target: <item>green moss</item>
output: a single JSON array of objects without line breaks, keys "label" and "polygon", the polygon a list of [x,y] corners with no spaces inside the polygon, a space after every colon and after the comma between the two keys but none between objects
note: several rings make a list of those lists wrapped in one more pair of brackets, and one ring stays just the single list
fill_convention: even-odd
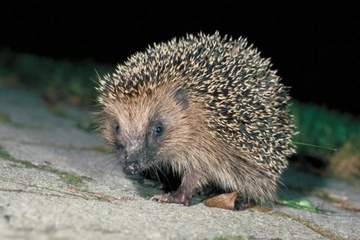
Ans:
[{"label": "green moss", "polygon": [[27,160],[17,159],[11,156],[4,148],[0,146],[0,157],[4,159],[12,162],[16,164],[16,165],[20,167],[33,168],[53,173],[57,175],[62,178],[65,182],[74,187],[79,188],[83,187],[83,181],[84,177],[78,175],[78,174],[61,170],[51,167],[47,165],[38,165],[31,162]]},{"label": "green moss", "polygon": [[49,167],[42,168],[47,171],[55,174],[61,177],[64,181],[73,186],[79,188],[83,187],[83,177],[78,175],[74,173],[68,172],[61,170]]},{"label": "green moss", "polygon": [[16,164],[20,167],[32,167],[33,164],[29,161],[20,159],[17,159],[13,157],[1,146],[0,147],[0,157],[4,159],[12,162]]},{"label": "green moss", "polygon": [[[61,189],[50,187],[38,185],[27,182],[19,181],[18,179],[14,179],[10,177],[7,177],[0,175],[0,180],[19,184],[27,187],[31,187],[48,191],[53,192],[64,194],[88,200],[97,200],[111,203],[122,199],[120,199],[100,193],[92,192],[87,191],[83,189],[71,188],[73,189]],[[11,191],[16,191],[20,192],[24,190],[19,189],[17,190],[8,190]],[[126,199],[122,201],[126,201],[128,199]]]},{"label": "green moss", "polygon": [[12,159],[11,155],[2,147],[0,145],[0,157],[5,159],[8,160]]}]

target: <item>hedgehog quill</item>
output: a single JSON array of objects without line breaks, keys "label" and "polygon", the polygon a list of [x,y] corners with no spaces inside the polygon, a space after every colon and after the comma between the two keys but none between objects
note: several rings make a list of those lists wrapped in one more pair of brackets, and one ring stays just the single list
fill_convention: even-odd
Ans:
[{"label": "hedgehog quill", "polygon": [[281,174],[288,164],[286,158],[295,152],[291,139],[295,131],[288,112],[289,90],[280,82],[280,78],[273,69],[269,59],[262,58],[259,51],[248,44],[244,38],[234,39],[216,33],[212,35],[201,34],[193,35],[150,46],[146,51],[136,53],[116,68],[115,72],[101,77],[97,87],[100,110],[97,114],[99,129],[106,140],[113,148],[119,161],[123,162],[123,169],[126,174],[139,174],[149,169],[158,170],[163,173],[171,172],[181,177],[181,184],[175,191],[155,196],[151,199],[161,202],[187,204],[192,197],[209,186],[215,186],[225,192],[237,192],[245,202],[254,201],[259,204],[276,200],[276,191]]}]

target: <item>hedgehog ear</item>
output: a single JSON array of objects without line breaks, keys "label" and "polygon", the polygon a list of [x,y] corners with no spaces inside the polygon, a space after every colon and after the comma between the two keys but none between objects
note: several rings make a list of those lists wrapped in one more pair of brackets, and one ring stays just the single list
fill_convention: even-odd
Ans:
[{"label": "hedgehog ear", "polygon": [[185,89],[184,88],[180,88],[176,90],[174,96],[175,101],[182,107],[182,111],[183,110],[187,109],[188,105],[187,94]]}]

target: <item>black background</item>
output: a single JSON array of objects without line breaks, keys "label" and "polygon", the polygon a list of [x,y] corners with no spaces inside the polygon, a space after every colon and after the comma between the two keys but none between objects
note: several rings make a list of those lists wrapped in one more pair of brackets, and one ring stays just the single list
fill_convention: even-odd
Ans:
[{"label": "black background", "polygon": [[148,3],[118,1],[114,3],[105,1],[64,4],[64,2],[42,1],[26,1],[22,2],[10,1],[0,3],[0,48],[7,47],[18,52],[23,52],[60,59],[81,60],[88,58],[101,62],[114,64],[123,61],[132,53],[143,50],[153,42],[165,41],[177,36],[198,32],[213,33],[218,29],[222,35],[227,34],[236,38],[244,36],[259,49],[264,57],[271,57],[274,66],[282,77],[285,84],[291,86],[291,95],[300,101],[314,103],[344,112],[360,114],[359,99],[359,64],[360,24],[359,20],[360,10],[355,3],[339,1],[334,3],[330,1],[324,2],[295,3],[290,1],[280,3],[256,2],[246,3],[239,1],[208,1],[204,2],[182,1],[177,3],[148,1]]}]

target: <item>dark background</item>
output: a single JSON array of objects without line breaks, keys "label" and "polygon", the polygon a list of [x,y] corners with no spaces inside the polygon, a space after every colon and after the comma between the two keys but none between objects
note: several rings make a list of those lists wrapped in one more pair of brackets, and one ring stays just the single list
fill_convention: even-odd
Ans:
[{"label": "dark background", "polygon": [[76,61],[90,58],[99,62],[115,64],[124,60],[132,53],[143,50],[152,42],[166,41],[173,37],[201,31],[211,34],[218,29],[222,35],[227,34],[236,38],[244,36],[259,49],[264,57],[271,57],[274,66],[282,77],[285,84],[291,86],[291,95],[300,101],[314,103],[344,112],[360,114],[359,99],[359,56],[358,51],[360,27],[359,19],[360,11],[355,2],[324,2],[294,3],[290,1],[276,4],[264,2],[243,3],[239,1],[208,1],[200,3],[182,1],[176,3],[148,1],[150,3],[117,1],[117,4],[104,1],[93,3],[87,2],[66,4],[62,2],[44,1],[40,2],[30,1],[0,3],[0,48],[6,47],[18,52],[24,52],[59,59],[68,59]]}]

